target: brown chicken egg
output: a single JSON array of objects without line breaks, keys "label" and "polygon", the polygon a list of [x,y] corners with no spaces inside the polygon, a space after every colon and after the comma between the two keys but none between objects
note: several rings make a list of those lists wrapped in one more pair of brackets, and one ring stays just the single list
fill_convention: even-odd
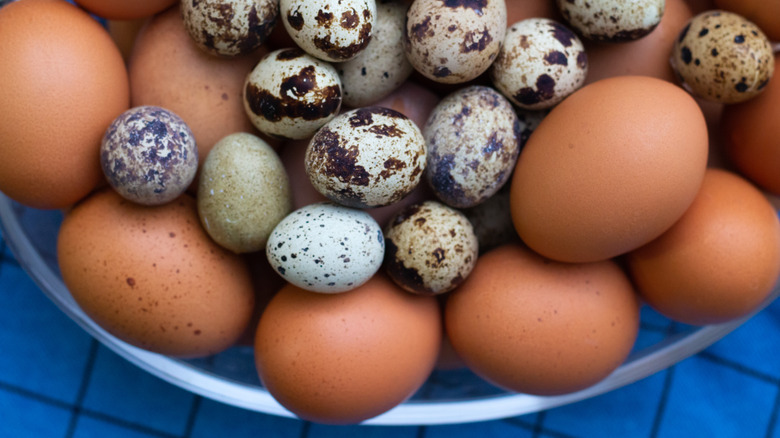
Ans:
[{"label": "brown chicken egg", "polygon": [[671,319],[689,324],[699,325],[720,323],[746,315],[755,310],[768,297],[780,274],[780,219],[777,212],[757,188],[734,173],[717,169],[709,169],[706,174],[701,189],[694,202],[677,223],[660,237],[629,254],[627,258],[629,269],[638,291],[648,304]]},{"label": "brown chicken egg", "polygon": [[57,245],[57,256],[64,283],[83,311],[100,326],[118,338],[135,346],[162,354],[185,357],[205,356],[218,353],[236,342],[251,320],[254,304],[254,293],[249,272],[244,260],[214,243],[200,226],[195,200],[187,195],[162,206],[147,207],[125,200],[112,190],[107,188],[92,195],[69,212],[60,228]]},{"label": "brown chicken egg", "polygon": [[780,41],[780,2],[773,0],[715,0],[714,5],[718,8],[730,11],[741,15],[758,25],[771,41]]},{"label": "brown chicken egg", "polygon": [[122,0],[75,0],[76,4],[101,17],[113,20],[128,20],[149,17],[161,12],[175,5],[179,1],[175,0],[136,0],[132,1]]},{"label": "brown chicken egg", "polygon": [[516,230],[526,244],[544,256],[561,261],[580,262],[603,260],[637,248],[663,233],[683,214],[695,197],[703,178],[708,156],[708,135],[705,119],[696,101],[680,87],[659,79],[639,76],[622,76],[602,80],[583,87],[555,107],[542,121],[526,143],[517,161],[511,188],[511,211]]}]

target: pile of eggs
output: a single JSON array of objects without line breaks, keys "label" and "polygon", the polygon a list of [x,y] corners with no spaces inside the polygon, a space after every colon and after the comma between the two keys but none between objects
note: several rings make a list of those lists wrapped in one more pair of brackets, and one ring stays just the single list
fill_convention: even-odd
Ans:
[{"label": "pile of eggs", "polygon": [[385,412],[412,396],[436,367],[467,367],[490,383],[510,391],[549,395],[573,392],[604,379],[625,360],[637,340],[640,306],[647,305],[675,321],[702,326],[749,315],[769,296],[780,274],[780,220],[771,202],[780,192],[780,84],[771,78],[779,63],[780,17],[776,2],[716,0],[565,1],[185,0],[104,1],[18,0],[0,8],[0,191],[28,207],[66,211],[58,239],[58,260],[64,282],[85,313],[117,338],[153,352],[180,357],[206,357],[241,343],[254,346],[258,376],[271,395],[298,417],[322,423],[357,423]]}]

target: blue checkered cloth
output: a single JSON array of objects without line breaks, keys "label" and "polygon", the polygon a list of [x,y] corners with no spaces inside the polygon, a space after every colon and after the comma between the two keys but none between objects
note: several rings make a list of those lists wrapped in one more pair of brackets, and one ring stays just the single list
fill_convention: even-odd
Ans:
[{"label": "blue checkered cloth", "polygon": [[60,438],[81,437],[232,437],[399,437],[452,438],[482,436],[540,437],[780,437],[777,419],[780,402],[780,309],[780,301],[773,304],[713,346],[665,370],[630,385],[592,399],[538,413],[494,421],[446,426],[394,427],[372,426],[327,426],[257,413],[223,404],[189,393],[141,370],[97,342],[57,308],[28,277],[0,237],[0,290],[4,305],[0,307],[0,437],[55,437]]}]

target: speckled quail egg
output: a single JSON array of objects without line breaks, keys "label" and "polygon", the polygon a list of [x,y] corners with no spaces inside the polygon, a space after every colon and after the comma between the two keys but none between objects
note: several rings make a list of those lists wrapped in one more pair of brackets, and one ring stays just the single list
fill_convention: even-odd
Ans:
[{"label": "speckled quail egg", "polygon": [[671,62],[684,87],[693,94],[708,100],[729,104],[745,101],[757,95],[765,88],[774,72],[774,60],[772,46],[766,36],[757,26],[740,15],[729,12],[716,10],[702,13],[692,18],[683,29],[675,42]]},{"label": "speckled quail egg", "polygon": [[327,202],[306,205],[292,212],[275,227],[266,245],[266,255],[272,267],[287,281],[299,287],[313,292],[336,293],[348,291],[365,283],[379,270],[383,261],[385,246],[383,232],[377,222],[365,211],[350,208]]},{"label": "speckled quail egg", "polygon": [[660,22],[665,10],[665,0],[636,0],[628,1],[606,0],[555,0],[563,18],[583,36],[588,39],[598,41],[618,42],[633,41],[651,33]]},{"label": "speckled quail egg", "polygon": [[418,294],[431,295],[443,294],[454,289],[466,279],[475,265],[478,257],[478,242],[472,226],[464,214],[437,201],[427,201],[407,206],[391,219],[385,231],[385,269],[393,281],[407,291]]},{"label": "speckled quail egg", "polygon": [[204,161],[199,179],[197,198],[198,213],[203,226],[212,239],[220,245],[236,253],[256,252],[264,249],[269,235],[274,228],[292,209],[292,200],[290,184],[283,163],[268,143],[253,134],[245,133],[235,133],[225,137],[215,144]]},{"label": "speckled quail egg", "polygon": [[463,83],[475,78],[487,70],[498,54],[506,33],[507,23],[507,8],[504,0],[456,1],[428,0],[415,0],[408,10],[405,32],[405,49],[408,58],[416,70],[429,79],[443,83]]},{"label": "speckled quail egg", "polygon": [[198,151],[192,132],[187,124],[177,115],[166,109],[154,106],[138,106],[125,111],[110,124],[102,140],[100,150],[100,162],[104,173],[110,185],[124,198],[137,203],[147,205],[160,205],[173,200],[183,193],[195,178],[198,166]]},{"label": "speckled quail egg", "polygon": [[465,208],[477,205],[498,191],[508,180],[514,168],[519,152],[519,140],[522,130],[520,122],[509,101],[503,95],[489,87],[476,85],[463,88],[447,96],[434,108],[423,130],[428,152],[426,179],[437,197],[446,204],[458,208]]},{"label": "speckled quail egg", "polygon": [[427,151],[425,140],[418,126],[403,114],[389,108],[374,106],[349,111],[339,115],[323,127],[312,137],[305,154],[305,170],[312,184],[321,194],[340,204],[357,208],[379,207],[392,204],[407,196],[420,182],[426,165]]},{"label": "speckled quail egg", "polygon": [[371,40],[376,16],[376,0],[280,0],[280,14],[285,28],[295,43],[312,56],[331,62],[342,62],[351,59],[364,50]]},{"label": "speckled quail egg", "polygon": [[513,103],[521,108],[534,110],[550,108],[583,85],[587,74],[587,56],[582,43],[576,34],[563,25],[553,20],[544,18],[531,18],[516,23],[509,27],[501,50],[490,71],[493,84]]},{"label": "speckled quail egg", "polygon": [[356,108],[374,104],[388,95],[406,81],[413,71],[413,67],[406,57],[404,49],[404,28],[408,6],[402,2],[390,2],[377,4],[377,13],[372,40],[363,51],[351,60],[335,65],[341,77],[344,105]]},{"label": "speckled quail egg", "polygon": [[211,54],[226,56],[234,56],[249,53],[259,47],[271,33],[277,21],[279,8],[277,0],[180,0],[180,9],[185,26],[189,34],[200,48]]},{"label": "speckled quail egg", "polygon": [[337,72],[333,66],[309,55],[297,48],[276,50],[263,57],[248,75],[244,87],[244,104],[245,110],[254,126],[261,132],[278,138],[289,139],[302,139],[310,137],[322,126],[337,115],[341,107],[342,101],[341,83]]}]

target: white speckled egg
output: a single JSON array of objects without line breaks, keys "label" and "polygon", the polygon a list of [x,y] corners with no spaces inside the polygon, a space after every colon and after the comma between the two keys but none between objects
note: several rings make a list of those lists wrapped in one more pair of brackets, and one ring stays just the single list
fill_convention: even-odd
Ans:
[{"label": "white speckled egg", "polygon": [[408,117],[392,109],[375,106],[349,111],[338,116],[323,127],[312,137],[305,154],[305,168],[312,185],[322,194],[337,203],[356,208],[378,207],[394,203],[405,197],[418,185],[426,166],[427,151],[425,141],[421,131]]},{"label": "white speckled egg", "polygon": [[185,27],[192,38],[200,48],[211,54],[226,56],[235,56],[249,53],[259,47],[271,33],[277,21],[279,8],[277,0],[181,0],[180,8]]},{"label": "white speckled egg", "polygon": [[558,8],[565,20],[583,36],[588,39],[597,41],[620,42],[636,40],[650,33],[660,22],[665,10],[665,0],[633,0],[629,1],[609,0],[556,0]]},{"label": "white speckled egg", "polygon": [[337,115],[341,107],[342,100],[341,83],[337,72],[333,66],[309,55],[297,48],[276,50],[263,57],[248,75],[244,87],[244,104],[245,110],[254,126],[263,133],[282,139],[302,139],[310,137],[322,126]]},{"label": "white speckled egg", "polygon": [[197,206],[202,225],[212,239],[220,245],[236,253],[256,252],[264,249],[269,235],[273,229],[292,209],[291,189],[286,171],[281,160],[271,146],[257,136],[247,133],[235,133],[225,137],[215,144],[204,161],[199,179],[197,198]]},{"label": "white speckled egg", "polygon": [[405,37],[405,49],[409,60],[417,71],[432,80],[443,83],[463,83],[475,78],[487,70],[496,57],[504,40],[507,26],[507,8],[504,0],[453,1],[445,0],[415,0],[408,10]]},{"label": "white speckled egg", "polygon": [[366,48],[371,39],[376,15],[376,7],[375,0],[280,0],[280,14],[285,28],[295,43],[312,56],[331,62],[342,62],[351,59]]},{"label": "white speckled egg", "polygon": [[685,88],[693,94],[708,100],[730,104],[746,101],[760,93],[768,83],[774,73],[774,59],[772,45],[762,31],[757,26],[740,15],[724,11],[707,11],[692,18],[682,30],[675,43],[671,60],[672,65]]},{"label": "white speckled egg", "polygon": [[404,27],[406,20],[406,12],[408,8],[403,2],[378,3],[376,20],[371,41],[363,51],[350,61],[341,63],[336,66],[341,78],[344,105],[356,108],[374,104],[388,95],[406,81],[413,71],[413,67],[406,57],[404,46]]},{"label": "white speckled egg", "polygon": [[194,137],[188,125],[177,115],[166,109],[154,106],[138,106],[125,111],[110,124],[102,140],[100,150],[100,163],[109,184],[124,198],[137,203],[147,205],[160,205],[171,201],[183,193],[195,178],[198,166],[198,152]]},{"label": "white speckled egg", "polygon": [[266,245],[266,254],[271,265],[285,280],[297,286],[310,291],[325,293],[336,293],[348,291],[365,283],[380,269],[383,260],[385,247],[384,237],[381,228],[373,218],[366,212],[326,202],[307,205],[292,212],[275,227]]},{"label": "white speckled egg", "polygon": [[583,85],[587,74],[587,58],[583,44],[573,32],[563,25],[553,20],[544,18],[531,18],[516,23],[509,27],[503,46],[490,71],[493,84],[513,103],[521,108],[534,110],[550,108]]},{"label": "white speckled egg", "polygon": [[484,86],[469,86],[446,96],[433,110],[423,130],[428,152],[426,179],[436,195],[442,202],[456,208],[465,208],[477,205],[498,191],[508,180],[514,168],[520,150],[521,124],[509,101],[494,89]]},{"label": "white speckled egg", "polygon": [[464,214],[436,201],[426,201],[419,204],[414,204],[403,209],[390,221],[385,231],[386,252],[385,257],[385,269],[393,281],[409,292],[425,295],[439,295],[453,290],[467,278],[476,263],[478,255],[478,241],[471,224]]}]

